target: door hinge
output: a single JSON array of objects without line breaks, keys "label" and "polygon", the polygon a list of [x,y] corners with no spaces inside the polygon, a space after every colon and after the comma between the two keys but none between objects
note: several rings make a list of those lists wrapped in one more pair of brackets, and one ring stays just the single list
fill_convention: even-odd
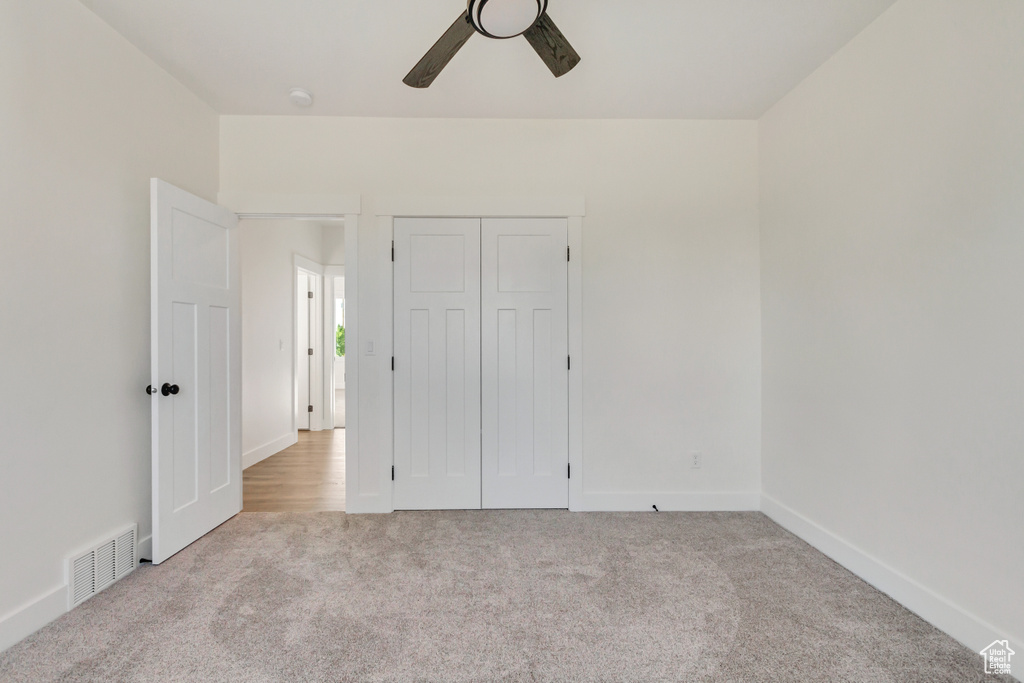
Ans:
[{"label": "door hinge", "polygon": [[392,241],[391,250],[391,261],[394,262],[395,260],[395,243],[396,242]]},{"label": "door hinge", "polygon": [[391,370],[394,371],[395,369],[395,360],[394,356],[392,356],[391,361]]},{"label": "door hinge", "polygon": [[308,350],[308,355],[311,356],[313,355],[313,350],[314,349],[310,348]]},{"label": "door hinge", "polygon": [[314,298],[314,294],[311,290],[309,293],[308,291],[308,297],[309,299],[313,299]]},{"label": "door hinge", "polygon": [[571,370],[571,356],[567,356],[567,369],[570,370]]},{"label": "door hinge", "polygon": [[571,464],[568,464],[567,467],[567,475],[571,480]]},{"label": "door hinge", "polygon": [[395,479],[395,468],[396,467],[392,466],[391,471],[391,478],[393,482]]},{"label": "door hinge", "polygon": [[310,405],[308,407],[308,412],[311,413],[313,412],[313,407],[314,406]]},{"label": "door hinge", "polygon": [[571,247],[567,247],[567,262],[571,261],[570,248]]}]

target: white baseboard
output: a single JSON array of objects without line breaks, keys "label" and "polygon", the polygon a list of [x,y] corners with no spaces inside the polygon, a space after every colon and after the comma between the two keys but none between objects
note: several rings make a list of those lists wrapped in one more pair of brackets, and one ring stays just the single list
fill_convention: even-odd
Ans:
[{"label": "white baseboard", "polygon": [[762,495],[761,509],[764,514],[865,581],[886,594],[933,625],[976,652],[998,639],[1009,639],[1012,644],[1024,645],[1023,634],[1012,634],[998,629],[899,572],[767,495]]},{"label": "white baseboard", "polygon": [[760,494],[755,492],[682,493],[678,492],[617,493],[583,492],[582,497],[582,511],[652,511],[652,506],[656,505],[659,511],[755,511],[760,509]]},{"label": "white baseboard", "polygon": [[373,494],[350,497],[346,496],[345,505],[345,512],[348,514],[387,514],[395,511],[389,498],[379,494]]},{"label": "white baseboard", "polygon": [[0,619],[0,652],[4,651],[67,612],[68,594],[68,585],[62,585],[7,615]]},{"label": "white baseboard", "polygon": [[245,469],[297,443],[297,432],[291,432],[277,439],[271,441],[247,452],[242,455],[242,468]]},{"label": "white baseboard", "polygon": [[139,540],[138,544],[139,556],[138,554],[140,560],[152,560],[152,535],[147,535],[147,536]]},{"label": "white baseboard", "polygon": [[[659,511],[687,511],[692,512],[715,511],[758,511],[760,507],[760,494],[752,492],[686,493],[673,492],[653,493],[593,493],[583,492],[582,497],[582,506],[572,511],[589,512],[653,512],[652,506],[657,505]],[[387,505],[387,500],[381,495],[369,495],[346,499],[346,512],[351,514],[370,513],[386,513],[394,511]]]}]

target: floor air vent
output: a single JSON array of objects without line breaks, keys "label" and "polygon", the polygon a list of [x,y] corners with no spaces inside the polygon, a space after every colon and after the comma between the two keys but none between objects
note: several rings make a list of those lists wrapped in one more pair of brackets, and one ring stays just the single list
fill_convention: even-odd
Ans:
[{"label": "floor air vent", "polygon": [[138,563],[137,550],[137,526],[133,525],[131,528],[68,560],[69,588],[69,609],[75,607],[131,572]]}]

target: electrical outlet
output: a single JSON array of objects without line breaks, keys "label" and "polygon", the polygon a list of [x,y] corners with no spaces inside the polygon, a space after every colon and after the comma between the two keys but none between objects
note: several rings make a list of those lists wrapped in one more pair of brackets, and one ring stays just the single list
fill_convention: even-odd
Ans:
[{"label": "electrical outlet", "polygon": [[696,451],[691,453],[691,469],[700,469],[702,465],[702,452]]}]

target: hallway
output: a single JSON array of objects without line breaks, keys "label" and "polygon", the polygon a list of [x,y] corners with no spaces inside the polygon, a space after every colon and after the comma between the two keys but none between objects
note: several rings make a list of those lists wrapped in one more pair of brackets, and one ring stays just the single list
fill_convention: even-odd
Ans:
[{"label": "hallway", "polygon": [[243,512],[292,512],[345,511],[345,429],[319,431],[298,431],[298,443],[243,471]]}]

